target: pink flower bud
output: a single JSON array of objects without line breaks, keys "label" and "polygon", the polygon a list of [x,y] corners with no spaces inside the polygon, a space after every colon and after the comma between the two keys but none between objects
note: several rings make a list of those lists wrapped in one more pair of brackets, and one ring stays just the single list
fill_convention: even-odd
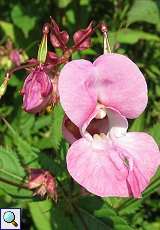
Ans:
[{"label": "pink flower bud", "polygon": [[52,83],[48,74],[45,72],[44,67],[45,66],[38,66],[29,74],[24,83],[24,85],[21,92],[23,96],[23,107],[26,112],[35,113],[35,114],[40,112],[44,109],[49,105],[51,104],[52,100],[52,92],[53,86],[52,88]]},{"label": "pink flower bud", "polygon": [[15,50],[12,50],[10,54],[10,58],[13,64],[16,64],[14,65],[19,66],[21,62],[20,54],[19,51]]},{"label": "pink flower bud", "polygon": [[35,191],[34,195],[39,195],[43,197],[44,196],[47,194],[48,196],[56,201],[57,201],[57,196],[56,181],[54,177],[52,176],[50,172],[42,169],[30,169],[29,172],[29,177],[28,188],[31,189],[35,189]]}]

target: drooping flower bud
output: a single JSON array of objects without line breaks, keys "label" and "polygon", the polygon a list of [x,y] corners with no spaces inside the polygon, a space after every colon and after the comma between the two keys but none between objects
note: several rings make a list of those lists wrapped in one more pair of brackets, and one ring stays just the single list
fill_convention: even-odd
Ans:
[{"label": "drooping flower bud", "polygon": [[53,86],[52,88],[52,83],[48,74],[45,72],[44,67],[45,66],[38,66],[29,74],[24,83],[24,85],[21,92],[23,96],[23,107],[26,112],[35,113],[35,114],[40,112],[46,108],[46,107],[52,103],[52,92]]},{"label": "drooping flower bud", "polygon": [[57,189],[55,177],[48,171],[41,169],[30,169],[29,172],[29,177],[28,188],[31,189],[35,189],[35,191],[34,195],[38,195],[42,196],[42,197],[46,195],[56,201],[57,201]]}]

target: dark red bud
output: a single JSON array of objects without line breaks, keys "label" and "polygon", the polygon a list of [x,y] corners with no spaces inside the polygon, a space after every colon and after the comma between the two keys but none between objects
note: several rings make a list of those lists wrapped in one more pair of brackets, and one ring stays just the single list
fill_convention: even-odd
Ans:
[{"label": "dark red bud", "polygon": [[59,39],[58,39],[56,35],[53,34],[55,33],[51,33],[50,35],[50,39],[51,43],[53,46],[53,47],[57,48],[61,48],[65,47],[65,46],[67,43],[69,39],[69,36],[67,32],[65,31],[60,32],[58,33]]},{"label": "dark red bud", "polygon": [[42,30],[44,35],[45,33],[47,35],[49,33],[49,29],[50,27],[49,23],[47,23],[45,24],[44,25]]},{"label": "dark red bud", "polygon": [[99,27],[102,33],[105,33],[106,32],[107,34],[108,30],[108,26],[103,22],[99,24],[101,25]]},{"label": "dark red bud", "polygon": [[93,30],[93,26],[92,28],[93,23],[92,21],[86,29],[82,29],[74,33],[76,34],[73,35],[73,39],[77,50],[83,50],[89,48],[91,45],[91,33]]},{"label": "dark red bud", "polygon": [[44,62],[48,65],[49,63],[51,66],[52,67],[57,64],[59,59],[57,55],[56,54],[56,53],[49,51],[47,53],[46,62]]},{"label": "dark red bud", "polygon": [[69,36],[67,32],[65,31],[60,31],[60,28],[59,27],[53,18],[51,16],[51,32],[50,37],[51,45],[52,43],[53,47],[58,48],[63,48],[61,49],[65,50],[67,49],[66,45],[69,39]]}]

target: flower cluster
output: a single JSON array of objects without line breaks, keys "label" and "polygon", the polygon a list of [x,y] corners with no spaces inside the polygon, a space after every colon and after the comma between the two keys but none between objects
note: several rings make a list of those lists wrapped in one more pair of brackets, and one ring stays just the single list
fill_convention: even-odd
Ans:
[{"label": "flower cluster", "polygon": [[[30,69],[30,73],[25,80],[23,88],[21,92],[23,96],[23,107],[26,112],[35,113],[33,114],[39,113],[45,110],[47,106],[54,105],[58,102],[59,96],[57,88],[58,78],[59,73],[58,71],[58,65],[68,62],[71,55],[74,51],[79,50],[87,49],[90,45],[91,41],[90,40],[90,35],[93,30],[91,22],[86,29],[78,30],[73,36],[74,45],[70,49],[67,45],[69,38],[69,34],[65,31],[61,31],[59,27],[55,21],[51,17],[51,22],[44,25],[43,30],[43,37],[39,48],[37,60],[30,60],[27,62],[35,67]],[[58,57],[57,54],[51,51],[48,51],[47,47],[48,35],[50,39],[51,45],[55,48],[61,48],[63,55],[62,57]]]},{"label": "flower cluster", "polygon": [[157,145],[151,136],[146,133],[140,132],[127,132],[128,126],[127,118],[131,119],[138,117],[144,110],[147,104],[147,86],[144,77],[138,67],[128,57],[118,54],[113,53],[101,55],[97,58],[93,64],[86,60],[75,60],[68,63],[64,66],[60,74],[59,83],[59,88],[60,100],[66,114],[63,125],[64,134],[67,140],[72,144],[67,153],[67,168],[72,177],[82,186],[92,193],[102,197],[109,196],[114,196],[127,197],[132,196],[136,198],[140,198],[143,191],[148,185],[152,176],[154,175],[160,163],[160,153]]}]

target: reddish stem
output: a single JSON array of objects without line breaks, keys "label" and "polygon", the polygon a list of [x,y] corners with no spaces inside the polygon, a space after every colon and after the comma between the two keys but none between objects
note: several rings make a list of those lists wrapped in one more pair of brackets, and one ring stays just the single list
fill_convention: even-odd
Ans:
[{"label": "reddish stem", "polygon": [[32,64],[26,63],[20,66],[16,67],[13,68],[6,72],[6,74],[5,78],[6,78],[10,79],[13,73],[22,69],[33,67],[34,67],[39,64],[38,62],[33,64],[32,62]]}]

